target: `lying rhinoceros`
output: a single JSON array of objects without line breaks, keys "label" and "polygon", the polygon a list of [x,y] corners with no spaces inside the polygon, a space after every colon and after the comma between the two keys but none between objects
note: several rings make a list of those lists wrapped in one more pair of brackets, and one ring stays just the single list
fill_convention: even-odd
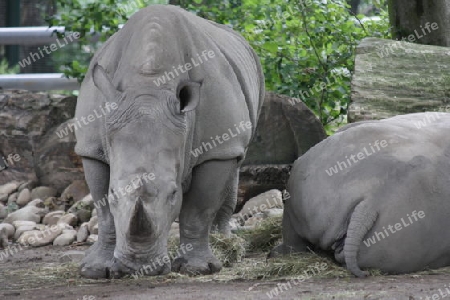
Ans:
[{"label": "lying rhinoceros", "polygon": [[[238,169],[245,156],[247,147],[253,135],[264,96],[264,79],[258,57],[244,39],[227,27],[203,19],[174,6],[154,5],[141,10],[132,16],[122,29],[112,36],[94,56],[81,88],[74,123],[77,138],[76,153],[82,157],[86,179],[98,210],[99,226],[98,242],[90,248],[80,267],[81,275],[90,278],[118,277],[144,271],[146,275],[164,274],[172,270],[193,274],[204,274],[220,271],[221,264],[208,247],[208,235],[214,221],[221,232],[228,232],[228,220],[233,212],[237,195]],[[167,240],[171,224],[179,216],[182,252],[172,265],[167,253]]]},{"label": "lying rhinoceros", "polygon": [[306,251],[309,246],[333,251],[337,261],[343,264],[356,276],[363,277],[368,274],[360,268],[376,268],[388,273],[403,273],[450,265],[450,158],[450,114],[440,113],[420,113],[394,117],[380,121],[371,121],[350,125],[312,148],[295,162],[287,187],[291,197],[286,201],[283,219],[283,243],[272,250],[271,256],[295,251]]}]

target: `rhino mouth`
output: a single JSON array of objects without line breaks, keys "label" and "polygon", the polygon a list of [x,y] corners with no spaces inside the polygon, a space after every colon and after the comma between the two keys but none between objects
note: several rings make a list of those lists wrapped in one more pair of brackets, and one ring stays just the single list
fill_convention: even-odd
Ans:
[{"label": "rhino mouth", "polygon": [[130,262],[122,257],[120,259],[114,256],[113,262],[111,267],[107,269],[107,277],[112,279],[117,278],[121,278],[127,275],[131,275],[132,277],[137,278],[141,276],[152,276],[163,275],[168,274],[171,270],[171,263],[164,263],[159,259],[155,260],[151,259],[147,262],[138,264]]}]

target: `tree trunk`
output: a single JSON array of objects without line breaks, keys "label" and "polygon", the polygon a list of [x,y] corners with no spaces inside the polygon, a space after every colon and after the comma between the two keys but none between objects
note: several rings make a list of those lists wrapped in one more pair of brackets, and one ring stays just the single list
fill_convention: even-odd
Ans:
[{"label": "tree trunk", "polygon": [[389,8],[390,22],[392,26],[392,37],[399,40],[404,39],[407,41],[430,45],[436,45],[450,47],[450,0],[389,0],[388,4]]},{"label": "tree trunk", "polygon": [[358,12],[358,8],[360,4],[361,0],[350,0],[349,3],[350,1],[349,5],[350,3],[351,8],[350,10],[352,14],[356,15]]}]

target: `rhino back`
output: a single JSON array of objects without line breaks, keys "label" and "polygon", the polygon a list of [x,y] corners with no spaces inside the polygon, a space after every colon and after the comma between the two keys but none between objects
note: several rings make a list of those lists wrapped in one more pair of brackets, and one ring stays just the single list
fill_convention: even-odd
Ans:
[{"label": "rhino back", "polygon": [[[77,116],[88,113],[100,105],[101,97],[93,86],[90,74],[93,67],[97,62],[104,66],[115,84],[120,91],[145,87],[175,91],[181,81],[189,80],[203,82],[201,99],[196,111],[189,114],[192,131],[192,137],[187,146],[187,157],[191,149],[201,147],[202,143],[217,135],[221,136],[229,130],[233,130],[241,121],[250,121],[253,126],[253,130],[248,130],[229,141],[193,159],[192,165],[209,159],[218,158],[225,159],[244,155],[248,143],[252,136],[264,94],[264,81],[259,62],[251,47],[236,33],[219,25],[195,16],[179,8],[172,6],[153,5],[141,10],[131,17],[122,29],[113,36],[108,41],[97,53],[92,60],[85,82],[86,87],[80,93],[81,108],[77,110]],[[79,143],[77,150],[97,148],[101,136],[105,134],[100,122],[93,128],[80,130],[77,136]],[[194,58],[198,65],[163,84],[158,80],[170,72],[174,73],[174,68],[191,63]],[[214,57],[199,64],[198,57],[205,50],[214,52]]]},{"label": "rhino back", "polygon": [[[395,118],[351,127],[326,139],[312,148],[295,162],[288,185],[295,219],[299,225],[295,225],[299,235],[324,249],[329,250],[333,243],[345,233],[348,225],[349,219],[356,205],[364,200],[369,200],[374,210],[382,212],[387,219],[401,218],[398,207],[419,207],[424,201],[425,194],[421,194],[415,180],[424,176],[423,168],[435,168],[436,164],[446,160],[450,154],[450,143],[448,139],[448,133],[450,129],[450,114],[444,114],[431,125],[418,130],[415,125],[415,121],[423,119],[425,114],[415,114],[415,116]],[[386,140],[387,147],[372,148],[376,140]],[[364,158],[353,162],[349,155],[364,152]],[[443,168],[439,171],[449,175],[450,169]],[[387,197],[386,191],[399,197]],[[447,193],[442,186],[440,193]],[[332,172],[329,168],[334,168],[338,172]],[[419,195],[413,199],[409,196]],[[342,169],[337,165],[340,161]],[[346,168],[342,162],[346,162]],[[350,159],[351,164],[346,160]]]}]

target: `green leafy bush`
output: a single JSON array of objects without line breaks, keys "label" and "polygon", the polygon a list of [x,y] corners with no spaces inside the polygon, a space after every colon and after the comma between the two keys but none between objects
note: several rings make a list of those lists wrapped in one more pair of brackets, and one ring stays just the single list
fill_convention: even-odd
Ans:
[{"label": "green leafy bush", "polygon": [[382,10],[381,21],[361,21],[365,16],[351,16],[348,6],[345,1],[337,0],[330,1],[314,0],[286,1],[280,0],[243,0],[240,6],[223,4],[212,7],[190,5],[186,7],[201,16],[224,24],[228,24],[243,35],[257,52],[263,65],[267,89],[279,93],[300,99],[315,112],[329,133],[338,124],[344,122],[350,98],[350,87],[351,73],[354,69],[355,46],[366,36],[389,37],[387,12]]}]

